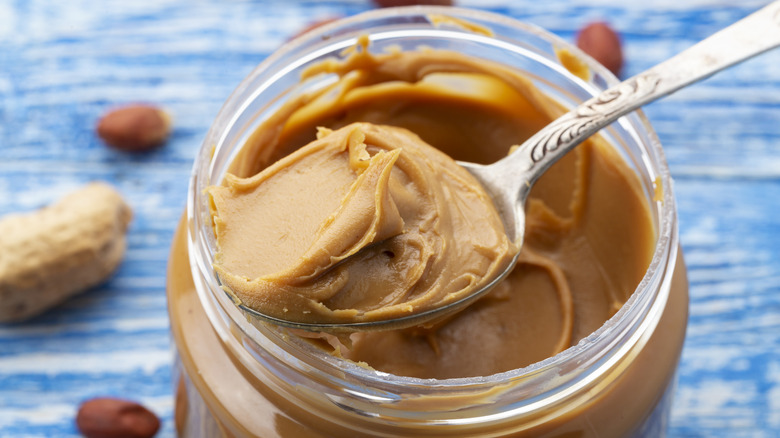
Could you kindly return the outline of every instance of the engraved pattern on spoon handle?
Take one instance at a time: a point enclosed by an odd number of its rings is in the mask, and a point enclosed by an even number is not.
[[[565,145],[579,141],[590,136],[608,124],[631,110],[642,97],[650,95],[657,89],[660,79],[654,75],[640,75],[630,79],[586,102],[553,122],[535,136],[533,143],[526,142],[524,147],[528,147],[532,163],[537,163],[543,160],[547,153],[552,152]]]

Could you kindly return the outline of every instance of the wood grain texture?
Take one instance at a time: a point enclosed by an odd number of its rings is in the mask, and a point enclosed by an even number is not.
[[[89,180],[100,179],[114,183],[135,209],[125,262],[110,281],[25,324],[0,325],[0,437],[78,437],[73,420],[79,402],[93,396],[115,395],[141,400],[164,419],[160,437],[173,437],[172,415],[171,350],[164,287],[168,247],[184,202],[192,159],[218,109],[232,90],[257,64],[303,26],[318,19],[357,13],[372,8],[370,0],[304,1],[139,0],[130,2],[89,0],[0,0],[0,214],[41,207]],[[691,280],[691,316],[669,431],[671,437],[780,437],[780,51],[773,51],[645,108],[661,139],[676,183],[682,240]],[[605,18],[623,35],[626,62],[624,76],[636,74],[762,6],[766,1],[678,0],[631,2],[622,0],[461,1],[458,5],[488,9],[539,25],[571,41],[582,24]],[[129,155],[104,147],[92,132],[95,122],[105,110],[119,104],[140,101],[161,104],[173,114],[175,130],[168,145],[145,155]]]

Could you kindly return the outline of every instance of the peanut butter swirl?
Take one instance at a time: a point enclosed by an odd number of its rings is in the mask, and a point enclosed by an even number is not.
[[[503,273],[519,249],[505,235],[502,222],[491,201],[477,181],[450,158],[404,128],[355,122],[336,131],[320,128],[317,139],[250,178],[226,177],[224,185],[210,188],[218,247],[215,268],[223,284],[246,305],[272,317],[301,322],[353,322],[394,319],[436,308],[473,293]]]

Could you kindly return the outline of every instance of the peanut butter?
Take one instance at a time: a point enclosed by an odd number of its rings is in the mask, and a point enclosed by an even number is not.
[[[215,268],[225,286],[246,305],[272,317],[301,322],[356,322],[395,319],[443,306],[479,290],[507,269],[518,249],[504,233],[502,222],[488,195],[471,175],[448,157],[404,128],[356,122],[338,130],[319,129],[318,139],[249,178],[226,177],[226,185],[210,188],[218,247]]]
[[[281,312],[310,312],[330,318],[351,317],[381,312],[384,304],[398,305],[392,299],[397,281],[406,295],[415,281],[452,283],[445,269],[394,271],[390,257],[378,264],[386,250],[401,258],[414,247],[400,237],[413,225],[402,212],[422,204],[418,198],[405,205],[399,192],[373,196],[371,207],[385,203],[387,215],[378,219],[384,226],[370,231],[373,222],[361,216],[354,236],[322,244],[336,248],[327,255],[305,255],[303,259],[322,257],[324,261],[302,266],[301,255],[331,231],[321,224],[339,221],[333,216],[355,178],[324,166],[322,172],[309,170],[279,194],[311,187],[311,193],[302,193],[307,214],[317,218],[277,228],[286,219],[252,220],[299,206],[285,207],[284,199],[269,197],[265,209],[274,212],[260,214],[251,206],[228,201],[227,193],[248,191],[259,180],[311,155],[311,149],[332,150],[346,170],[358,155],[369,168],[373,159],[388,164],[396,147],[384,146],[378,135],[418,138],[456,159],[480,162],[494,162],[562,112],[560,107],[544,96],[523,77],[501,65],[447,51],[423,49],[371,55],[364,39],[344,61],[328,61],[312,67],[306,76],[333,72],[340,78],[327,88],[293,98],[257,130],[233,163],[225,187],[212,189],[220,247],[216,268],[230,289],[251,305],[263,305],[279,289],[299,287],[299,281],[315,279],[314,291],[326,291],[314,307],[296,298],[280,300]],[[493,292],[457,315],[426,328],[353,334],[349,348],[326,336],[322,345],[345,357],[388,373],[425,378],[446,378],[488,375],[526,366],[563,351],[597,329],[621,307],[639,283],[651,259],[655,233],[645,195],[635,175],[605,141],[595,136],[555,165],[534,187],[527,208],[526,236],[517,267]],[[443,262],[458,265],[480,259],[477,279],[498,268],[512,252],[511,245],[500,238],[501,226],[494,213],[480,212],[475,216],[462,216],[463,224],[451,233],[465,244],[451,253],[433,249]],[[380,298],[333,293],[329,285],[367,282],[365,290],[380,287]],[[278,239],[301,240],[291,249],[256,242]],[[222,234],[228,210],[238,223],[234,235]],[[285,271],[282,285],[251,280]],[[496,245],[486,250],[472,243],[485,238]],[[268,265],[248,265],[252,258],[273,259]],[[475,205],[468,201],[451,208],[459,211]],[[390,271],[380,281],[368,273]],[[463,290],[462,280],[455,280],[454,290]],[[346,256],[351,258],[342,269],[338,263]],[[344,270],[351,270],[347,280],[339,277]],[[338,266],[332,278],[328,270]]]

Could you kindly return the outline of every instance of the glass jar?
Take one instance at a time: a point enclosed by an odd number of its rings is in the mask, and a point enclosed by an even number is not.
[[[687,281],[679,248],[675,201],[662,149],[646,118],[639,111],[621,119],[601,133],[639,177],[658,234],[651,264],[629,301],[603,326],[571,348],[534,365],[489,376],[448,379],[419,379],[378,372],[329,354],[281,328],[270,326],[246,318],[219,286],[211,265],[215,248],[208,204],[203,188],[220,182],[233,158],[259,124],[277,111],[290,96],[321,86],[328,77],[299,82],[303,69],[330,56],[338,57],[362,35],[370,32],[373,51],[394,47],[409,51],[421,46],[450,49],[503,63],[525,74],[542,92],[569,108],[615,83],[617,79],[573,46],[540,29],[498,15],[462,9],[428,7],[377,10],[327,25],[286,44],[256,68],[227,100],[207,136],[195,163],[187,210],[174,239],[168,273],[169,312],[176,349],[176,427],[182,437],[242,436],[282,437],[407,436],[461,436],[656,437],[664,435],[687,318]],[[587,82],[571,73],[558,61],[560,48],[585,61],[592,74]],[[431,24],[431,15],[454,17],[449,25]],[[492,30],[492,36],[473,26],[458,27],[459,19]]]

